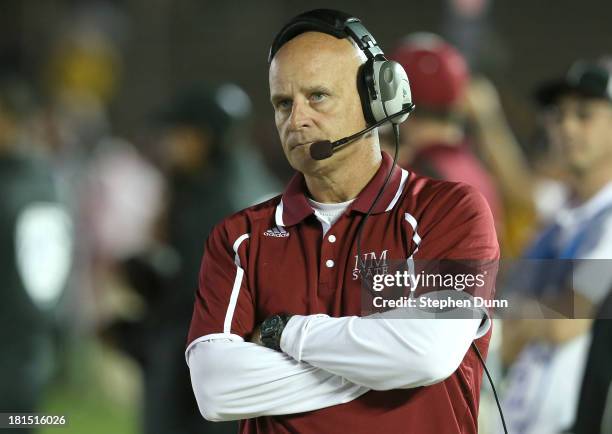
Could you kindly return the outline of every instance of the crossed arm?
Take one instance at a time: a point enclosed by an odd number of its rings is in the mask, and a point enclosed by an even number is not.
[[[425,319],[412,317],[408,319],[391,319],[393,311],[373,318],[346,317],[332,318],[321,315],[295,316],[288,322],[281,339],[281,353],[243,340],[235,335],[200,342],[191,345],[186,354],[191,374],[193,388],[201,412],[206,419],[218,421],[251,418],[259,416],[290,414],[315,410],[352,401],[370,390],[385,390],[425,386],[442,381],[455,371],[463,359],[472,341],[487,332],[490,322],[481,325],[483,319]]]
[[[208,420],[230,420],[306,412],[349,402],[372,390],[386,390],[427,386],[441,381],[453,374],[464,358],[472,342],[489,331],[490,321],[481,311],[468,312],[459,319],[433,319],[416,311],[400,312],[411,308],[398,309],[369,317],[347,317],[333,318],[322,315],[292,316],[282,333],[279,352],[244,340],[254,329],[253,297],[242,278],[244,271],[239,265],[247,260],[240,257],[240,238],[228,237],[222,227],[212,233],[207,243],[200,279],[201,290],[197,297],[192,326],[193,338],[215,332],[223,326],[224,334],[196,339],[186,351],[194,392],[201,412]],[[453,232],[428,230],[429,243],[420,250],[423,258],[454,258],[454,252],[468,258],[497,258],[499,253],[491,214],[482,196],[465,187],[453,190],[452,212],[447,212],[446,208],[432,211],[432,222],[450,218],[455,223]]]

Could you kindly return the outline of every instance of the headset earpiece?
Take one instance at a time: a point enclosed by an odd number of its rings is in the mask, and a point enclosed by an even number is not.
[[[352,17],[344,21],[344,31],[360,48],[367,58],[366,63],[360,68],[357,80],[364,116],[368,125],[372,125],[412,103],[411,96],[407,74],[400,64],[386,59],[382,50],[378,45],[375,39],[361,23],[358,19]],[[406,114],[391,121],[397,124],[402,122],[409,116]]]
[[[377,96],[372,94],[375,90],[373,71],[373,67],[374,59],[369,59],[359,68],[357,79],[357,86],[363,112],[367,125],[370,125],[376,123],[375,117],[372,111],[372,106],[371,101]]]
[[[376,121],[383,119],[391,114],[399,112],[407,104],[411,104],[411,96],[409,83],[407,75],[402,66],[398,62],[388,60],[378,61],[374,61],[374,83],[377,99],[370,101],[372,112]],[[409,116],[406,114],[390,121],[397,124],[402,122]]]

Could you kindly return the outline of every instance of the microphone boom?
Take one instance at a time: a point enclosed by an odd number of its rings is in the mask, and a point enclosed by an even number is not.
[[[347,137],[338,140],[332,143],[328,140],[315,142],[311,144],[309,151],[310,151],[311,158],[318,161],[326,159],[332,156],[335,151],[340,147],[353,141],[372,130],[393,119],[399,116],[412,112],[415,106],[414,104],[410,103],[398,112],[387,117],[381,120],[359,132]]]

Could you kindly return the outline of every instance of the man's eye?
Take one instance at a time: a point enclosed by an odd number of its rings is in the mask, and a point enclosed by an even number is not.
[[[277,104],[277,109],[285,110],[290,109],[292,105],[292,101],[287,99],[285,100],[280,100]]]
[[[324,100],[327,96],[325,93],[321,92],[316,92],[310,95],[312,96],[310,97],[311,101],[316,102],[320,102]]]

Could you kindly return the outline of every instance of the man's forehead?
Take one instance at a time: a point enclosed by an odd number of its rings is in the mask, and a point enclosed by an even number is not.
[[[566,108],[579,107],[606,108],[612,108],[612,103],[608,100],[604,98],[586,96],[578,93],[571,92],[560,96],[557,101],[553,106],[553,109]]]
[[[270,85],[276,88],[288,85],[294,85],[296,80],[300,82],[300,86],[329,86],[339,80],[343,81],[351,76],[355,77],[358,69],[362,62],[360,55],[360,50],[347,39],[339,39],[327,34],[318,32],[306,32],[295,37],[280,48],[270,66]]]
[[[271,69],[279,65],[283,65],[299,60],[306,61],[311,60],[313,61],[319,58],[324,58],[328,59],[334,57],[336,63],[341,62],[353,62],[356,60],[361,64],[361,51],[347,38],[340,39],[325,33],[310,31],[301,34],[290,40],[281,47],[272,61],[271,65]]]

